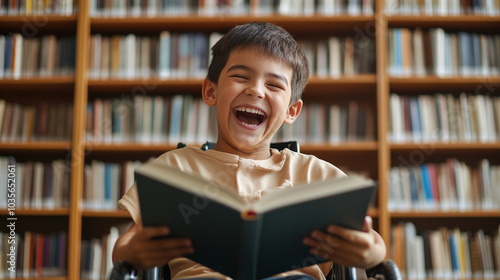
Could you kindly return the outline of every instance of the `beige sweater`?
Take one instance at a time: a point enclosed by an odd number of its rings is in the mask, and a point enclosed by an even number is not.
[[[203,151],[198,148],[188,147],[167,152],[156,159],[177,167],[181,170],[187,172],[195,172],[203,177],[235,188],[241,197],[250,202],[257,200],[266,193],[278,189],[292,187],[297,184],[316,181],[339,176],[346,176],[343,172],[333,165],[314,156],[293,152],[287,149],[280,152],[274,149],[271,150],[271,157],[264,160],[255,160],[242,158],[236,155],[226,153],[213,150]],[[231,279],[227,277],[209,269],[186,258],[176,258],[169,263],[173,279],[194,278],[200,278]],[[127,210],[136,224],[141,225],[139,203],[135,183],[127,192],[118,203],[121,208]],[[280,274],[277,276],[285,276],[305,273],[312,276],[316,279],[326,279],[317,264],[302,269]]]

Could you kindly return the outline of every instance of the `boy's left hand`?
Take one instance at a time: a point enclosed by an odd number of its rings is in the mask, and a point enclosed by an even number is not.
[[[386,253],[386,248],[383,240],[379,234],[372,228],[372,218],[366,215],[365,219],[363,231],[354,230],[332,225],[328,226],[326,232],[316,230],[312,232],[310,236],[304,238],[303,243],[311,247],[310,252],[321,257],[348,267],[370,268],[378,264],[384,260]]]

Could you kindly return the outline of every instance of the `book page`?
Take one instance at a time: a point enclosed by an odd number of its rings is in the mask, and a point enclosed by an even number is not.
[[[165,164],[158,161],[152,160],[142,165],[136,172],[140,173],[171,186],[197,195],[198,196],[208,198],[228,206],[240,212],[249,207],[248,204],[240,198],[234,190],[227,186],[214,183],[203,178],[197,174],[193,174],[182,171],[174,167]]]
[[[282,189],[266,194],[257,202],[253,206],[253,210],[259,213],[261,213],[286,206],[296,204],[302,202],[309,201],[324,197],[351,191],[354,190],[374,186],[374,181],[356,175],[352,175],[348,177],[342,177],[327,179],[327,180],[298,185],[292,188]]]

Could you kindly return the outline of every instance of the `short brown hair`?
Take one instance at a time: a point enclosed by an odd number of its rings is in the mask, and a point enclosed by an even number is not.
[[[291,105],[300,100],[303,92],[308,80],[309,72],[307,57],[302,49],[297,43],[290,33],[281,27],[270,23],[262,22],[255,22],[236,26],[221,38],[212,48],[212,59],[208,69],[207,78],[212,82],[217,84],[221,71],[225,66],[231,52],[236,49],[240,49],[248,47],[256,47],[262,52],[273,57],[289,65],[293,69]]]

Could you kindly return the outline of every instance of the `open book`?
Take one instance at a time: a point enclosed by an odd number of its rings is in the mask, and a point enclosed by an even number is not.
[[[192,240],[195,253],[185,256],[234,279],[257,279],[274,275],[279,273],[327,261],[318,256],[309,253],[309,247],[302,243],[302,239],[310,234],[313,229],[325,230],[328,225],[333,224],[362,231],[365,216],[376,186],[373,181],[356,176],[343,177],[274,191],[267,194],[254,204],[247,204],[231,189],[226,186],[219,186],[196,175],[186,173],[157,161],[149,161],[135,171],[143,226],[154,226],[167,225],[170,229],[170,237],[186,237]]]

